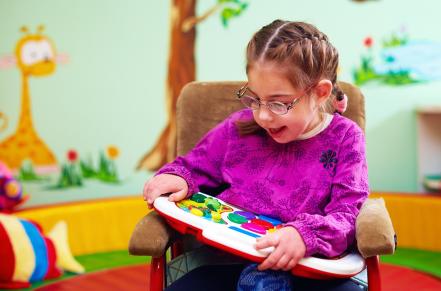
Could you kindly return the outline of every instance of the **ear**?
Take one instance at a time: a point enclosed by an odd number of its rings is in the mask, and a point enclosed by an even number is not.
[[[15,66],[16,62],[16,58],[14,56],[10,55],[8,55],[0,57],[0,69],[7,69],[12,67]]]
[[[314,87],[313,92],[317,99],[317,103],[320,104],[321,104],[326,101],[331,94],[333,86],[331,81],[327,79],[322,79],[324,80],[319,81],[317,85]]]
[[[56,63],[60,64],[64,64],[62,65],[69,63],[70,59],[69,55],[65,53],[58,53],[55,57],[55,59]]]

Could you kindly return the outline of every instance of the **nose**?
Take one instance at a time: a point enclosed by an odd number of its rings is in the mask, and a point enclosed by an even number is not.
[[[273,114],[268,108],[268,107],[262,104],[258,110],[258,118],[262,121],[267,122],[271,122],[273,119]]]

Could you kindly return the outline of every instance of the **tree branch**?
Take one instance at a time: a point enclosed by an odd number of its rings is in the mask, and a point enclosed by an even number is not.
[[[219,3],[218,3],[201,15],[202,16],[191,17],[184,20],[182,26],[182,30],[184,33],[189,31],[194,28],[197,24],[205,20],[210,16],[219,10],[223,5]]]

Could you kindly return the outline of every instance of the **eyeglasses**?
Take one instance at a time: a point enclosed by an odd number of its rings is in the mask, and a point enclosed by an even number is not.
[[[263,104],[273,113],[278,115],[282,115],[286,114],[289,110],[293,108],[295,104],[299,101],[300,97],[295,98],[292,102],[288,103],[284,103],[277,101],[272,101],[264,103],[258,99],[249,95],[250,93],[246,83],[244,86],[239,89],[236,93],[237,97],[241,102],[245,106],[254,110],[258,110]]]

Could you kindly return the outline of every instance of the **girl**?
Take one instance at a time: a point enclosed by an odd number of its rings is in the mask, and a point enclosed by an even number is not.
[[[302,257],[316,254],[329,257],[339,255],[353,243],[355,234],[355,220],[361,206],[368,194],[368,184],[364,134],[354,122],[338,114],[330,115],[325,107],[336,99],[343,100],[343,94],[337,84],[338,53],[325,35],[311,24],[277,20],[257,31],[247,46],[247,70],[248,83],[236,93],[238,98],[247,108],[233,114],[205,135],[192,151],[160,169],[156,175],[144,187],[144,198],[150,207],[155,199],[163,193],[170,193],[169,201],[179,201],[196,192],[202,187],[225,189],[217,196],[222,200],[257,213],[274,217],[284,221],[284,227],[257,240],[256,248],[261,249],[272,246],[276,249],[258,266],[250,265],[241,272],[237,290],[291,290],[294,284],[301,287],[307,281],[294,277],[287,271],[293,268]],[[341,290],[348,288],[347,282],[316,281],[320,290],[331,288]],[[199,274],[199,282],[209,276]]]

